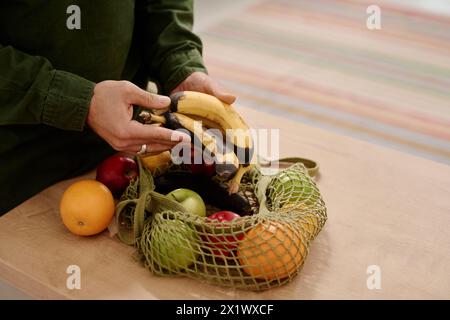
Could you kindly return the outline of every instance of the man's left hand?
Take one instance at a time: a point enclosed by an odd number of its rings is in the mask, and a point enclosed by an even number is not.
[[[206,74],[201,72],[194,72],[176,87],[172,92],[173,93],[181,91],[195,91],[204,93],[212,95],[216,97],[222,101],[228,104],[232,104],[236,100],[235,96],[227,92],[219,85],[212,79]]]

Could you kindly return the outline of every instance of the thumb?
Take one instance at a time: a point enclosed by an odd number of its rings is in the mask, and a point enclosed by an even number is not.
[[[171,101],[169,97],[151,93],[140,88],[134,85],[132,89],[128,94],[128,102],[131,104],[135,104],[148,109],[160,109],[167,108],[170,104]]]
[[[235,102],[236,98],[237,97],[227,92],[221,87],[218,85],[213,85],[212,90],[211,90],[213,95],[222,101],[228,104],[231,104]]]

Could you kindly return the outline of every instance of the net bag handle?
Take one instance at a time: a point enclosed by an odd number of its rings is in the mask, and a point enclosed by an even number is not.
[[[260,165],[263,167],[277,165],[281,165],[282,167],[284,163],[287,167],[292,165],[296,163],[302,163],[305,167],[307,170],[309,176],[313,177],[317,176],[317,175],[319,171],[319,166],[317,162],[313,160],[307,158],[297,157],[284,157],[286,158],[281,158],[277,160],[272,161],[264,159],[260,159]]]

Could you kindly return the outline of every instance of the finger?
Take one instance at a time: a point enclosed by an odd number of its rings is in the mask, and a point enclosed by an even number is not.
[[[222,101],[228,104],[231,104],[235,102],[236,98],[235,96],[227,92],[222,88],[218,85],[213,85],[211,89],[212,93],[211,91],[212,95],[213,95]]]
[[[147,144],[146,151],[146,153],[144,154],[139,155],[138,152],[140,152],[142,147],[142,145],[133,145],[126,150],[130,153],[144,157],[146,156],[155,155],[165,151],[171,150],[173,148],[167,145],[154,143],[155,144]]]
[[[158,127],[145,125],[140,123],[136,121],[131,121],[129,129],[130,138],[143,140],[148,142],[157,141],[168,143],[169,142],[177,142],[190,143],[191,140],[189,135],[179,130],[172,130],[162,127]]]
[[[126,140],[126,145],[140,145],[144,144],[153,143],[157,144],[166,145],[170,147],[173,147],[181,142],[177,141],[172,141],[164,140],[154,139],[150,141],[148,139],[144,139],[138,138],[136,139],[130,139]]]
[[[170,104],[171,101],[169,97],[155,94],[151,93],[140,88],[134,85],[133,85],[130,90],[128,94],[128,102],[131,104],[136,104],[142,107],[150,109],[158,109],[167,108]]]

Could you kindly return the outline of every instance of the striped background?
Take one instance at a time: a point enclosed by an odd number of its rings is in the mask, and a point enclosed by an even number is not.
[[[402,9],[394,6],[387,1],[374,1],[381,6],[382,30],[371,31],[366,28],[367,6],[375,2],[343,0],[277,0],[262,2],[201,32],[205,47],[205,59],[211,75],[217,79],[239,97],[238,103],[361,139],[380,144],[445,163],[450,165],[450,18]]]

